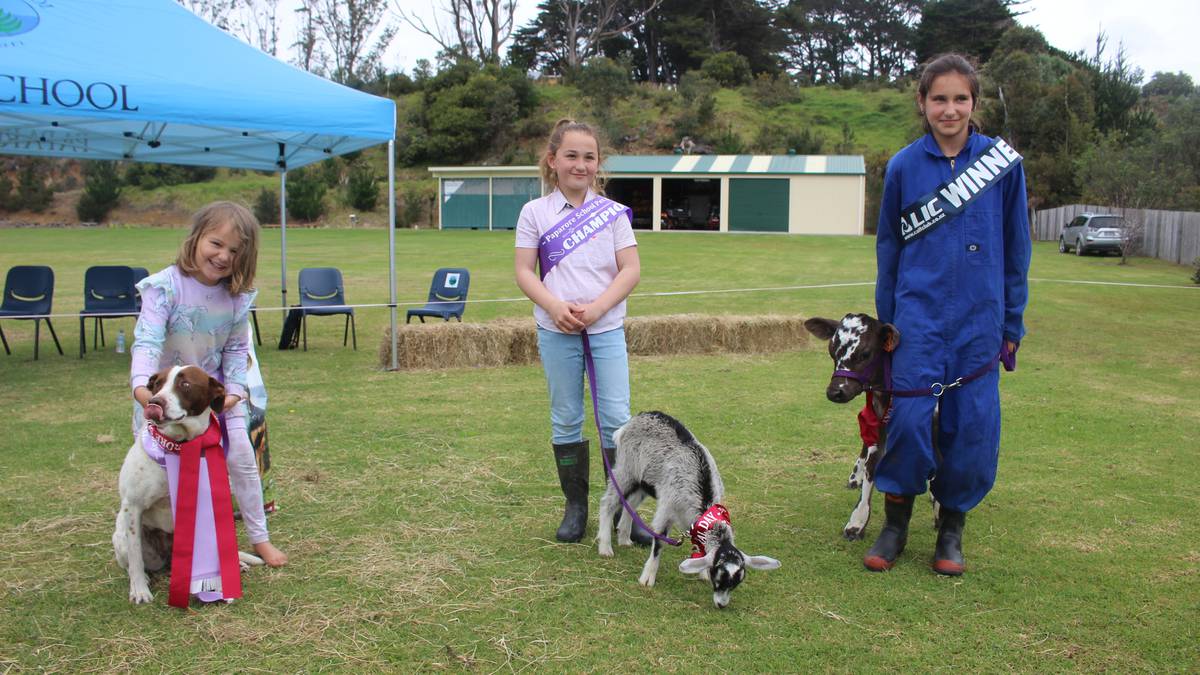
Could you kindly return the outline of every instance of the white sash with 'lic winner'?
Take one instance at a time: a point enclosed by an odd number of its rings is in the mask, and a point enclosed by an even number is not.
[[[998,138],[987,149],[960,173],[905,208],[902,212],[900,223],[901,242],[907,243],[927,234],[948,219],[961,213],[981,195],[999,183],[1022,160],[1021,156],[1002,139]]]

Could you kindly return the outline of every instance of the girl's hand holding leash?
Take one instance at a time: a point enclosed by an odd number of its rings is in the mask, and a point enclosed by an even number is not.
[[[586,327],[591,325],[600,319],[607,311],[595,302],[579,306],[572,310],[572,314]]]
[[[550,307],[546,308],[556,326],[562,331],[568,333],[574,333],[582,330],[587,326],[578,318],[577,313],[582,310],[581,306],[563,301],[559,301]]]

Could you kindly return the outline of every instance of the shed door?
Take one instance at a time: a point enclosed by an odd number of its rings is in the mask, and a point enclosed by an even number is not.
[[[764,232],[788,232],[789,212],[789,179],[762,179],[730,178],[729,183],[729,231]]]
[[[520,177],[516,178],[493,178],[492,229],[515,229],[522,207],[528,202],[540,197],[540,178]]]
[[[457,229],[470,228],[487,229],[489,224],[488,203],[488,178],[453,179],[443,178],[441,182],[442,190],[441,229]]]

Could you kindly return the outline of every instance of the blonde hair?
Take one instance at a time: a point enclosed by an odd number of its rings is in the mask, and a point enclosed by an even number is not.
[[[240,238],[240,245],[235,255],[230,276],[224,282],[228,284],[228,290],[231,295],[237,295],[252,290],[256,272],[260,225],[252,213],[242,205],[228,201],[218,201],[209,204],[199,210],[192,216],[190,233],[181,245],[175,264],[185,274],[192,277],[199,271],[195,263],[196,251],[200,238],[211,229],[232,223]]]
[[[589,135],[596,141],[597,149],[597,161],[601,166],[603,162],[603,155],[601,151],[601,143],[598,132],[592,125],[567,118],[558,120],[553,128],[547,141],[546,151],[540,159],[538,164],[544,183],[557,188],[557,175],[549,164],[549,159],[555,156],[562,143],[564,137],[567,132],[580,132]],[[590,189],[598,195],[605,195],[604,186],[606,178],[602,170],[598,170],[592,181]]]

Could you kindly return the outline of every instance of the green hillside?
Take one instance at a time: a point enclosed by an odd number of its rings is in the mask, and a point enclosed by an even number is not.
[[[895,152],[920,132],[910,92],[892,87],[792,87],[786,94],[790,101],[766,105],[753,86],[712,90],[712,110],[710,118],[700,123],[688,114],[694,105],[678,89],[646,84],[630,85],[624,96],[607,99],[602,107],[582,95],[577,87],[551,82],[534,83],[536,106],[477,158],[464,158],[459,164],[535,164],[549,129],[558,118],[570,117],[592,122],[608,137],[606,152],[617,154],[668,154],[686,133],[709,152],[783,154],[794,148],[801,154],[865,154],[870,167]],[[107,219],[110,223],[176,225],[187,223],[190,214],[205,203],[226,198],[251,205],[263,189],[278,191],[279,177],[250,171],[220,169],[211,181],[147,188],[124,186],[120,204]],[[323,225],[348,226],[353,212],[359,225],[380,226],[386,224],[386,145],[364,151],[358,161],[370,163],[379,177],[381,197],[375,210],[367,212],[348,206],[343,195],[348,171],[346,158],[333,159],[312,168],[327,183],[326,213],[317,222]],[[426,169],[429,164],[442,162],[416,162],[409,166],[398,165],[397,192],[399,203],[415,202],[408,222],[428,226],[436,188]],[[77,179],[69,189],[59,189],[50,208],[41,213],[13,213],[6,217],[16,222],[76,223],[74,207],[81,191]],[[398,98],[398,146],[403,146],[409,115],[423,103],[420,92]],[[66,174],[77,163],[64,161],[58,170]],[[798,135],[806,144],[799,147],[793,142]],[[681,120],[693,128],[680,129]]]

